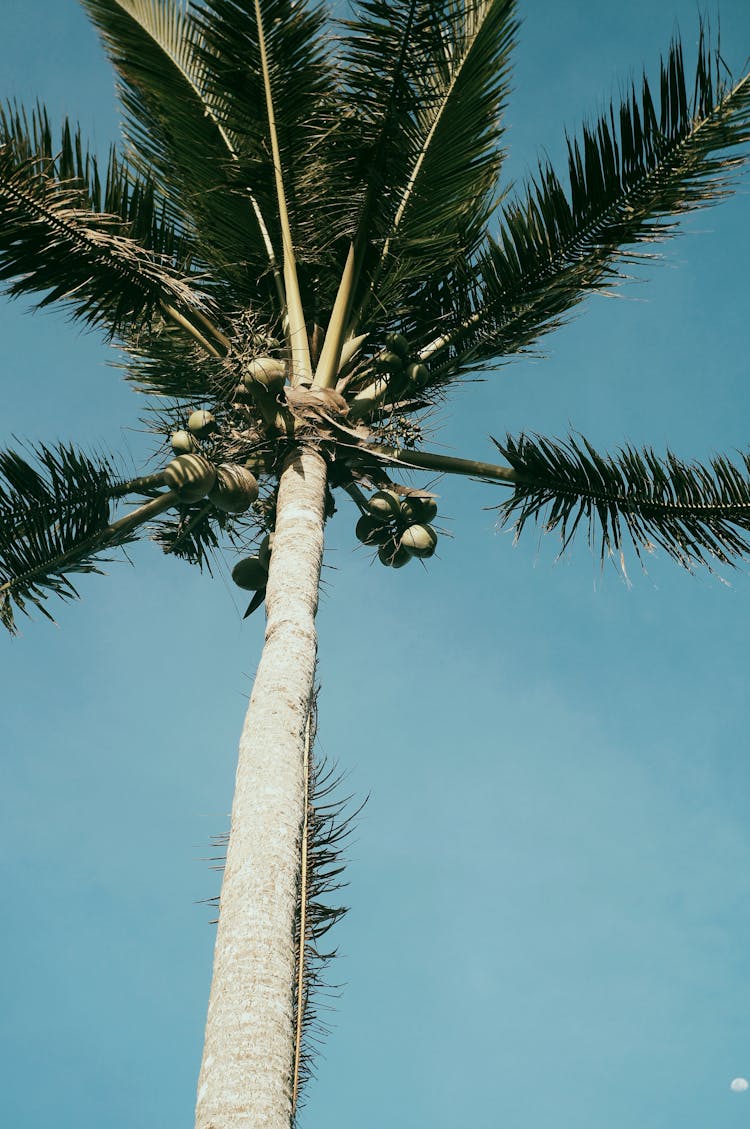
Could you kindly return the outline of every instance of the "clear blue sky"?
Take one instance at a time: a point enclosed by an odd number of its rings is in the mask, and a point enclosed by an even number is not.
[[[371,795],[350,853],[349,917],[339,928],[336,980],[345,985],[302,1122],[308,1129],[561,1129],[737,1129],[750,1121],[750,1095],[729,1092],[732,1077],[750,1073],[750,854],[747,657],[750,587],[744,567],[722,582],[705,574],[694,579],[657,556],[644,573],[630,554],[630,588],[611,566],[602,573],[581,541],[556,565],[557,543],[493,530],[494,487],[444,480],[440,510],[453,535],[427,570],[374,568],[353,538],[354,517],[345,500],[330,527],[321,615],[321,748],[348,772],[347,791]],[[218,878],[202,860],[227,824],[238,734],[263,631],[259,616],[245,623],[226,569],[212,581],[146,544],[80,585],[83,601],[54,607],[60,626],[24,621],[20,640],[0,639],[4,759],[0,812],[5,927],[0,935],[3,1124],[14,1129],[183,1129],[190,1126],[214,942],[208,907],[194,904],[218,891]],[[693,217],[641,284],[588,302],[574,322],[544,341],[546,357],[521,359],[454,394],[438,442],[453,453],[491,458],[488,433],[579,430],[602,448],[633,440],[695,458],[748,447],[750,198],[746,179],[733,199]],[[509,176],[521,177],[542,147],[558,158],[565,125],[573,128],[645,64],[651,69],[679,23],[690,52],[698,23],[694,0],[527,0],[510,115]],[[70,440],[147,458],[152,450],[139,421],[145,405],[121,380],[103,343],[53,314],[37,315],[0,303],[6,397],[0,439]],[[12,0],[4,5],[0,92],[72,114],[104,153],[116,131],[111,73],[75,0]],[[737,72],[750,52],[750,8],[744,0],[721,5],[723,54]]]

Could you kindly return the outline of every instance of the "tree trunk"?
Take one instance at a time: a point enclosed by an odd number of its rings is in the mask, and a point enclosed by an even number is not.
[[[304,802],[303,762],[305,729],[313,688],[317,643],[315,620],[323,545],[326,466],[318,452],[305,449],[289,459],[281,476],[266,603],[267,622],[264,646],[241,738],[228,848],[222,889],[203,1057],[197,1096],[196,1129],[289,1129],[292,1114],[293,1000],[295,965],[294,927],[300,866],[300,849]]]

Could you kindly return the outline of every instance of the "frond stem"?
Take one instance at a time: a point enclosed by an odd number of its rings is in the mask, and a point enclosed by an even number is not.
[[[277,131],[266,43],[261,9],[259,0],[254,0],[255,14],[258,32],[258,39],[266,102],[267,115],[274,167],[283,249],[283,265],[287,312],[289,322],[288,331],[292,360],[292,384],[309,383],[312,377],[308,340],[296,268],[296,262],[283,180],[281,157]]]
[[[367,450],[378,457],[414,469],[422,469],[489,479],[510,485],[527,481],[510,467],[427,452],[410,450],[378,445],[368,445]]]
[[[189,333],[202,347],[208,354],[216,358],[220,358],[225,355],[212,345],[202,333],[193,325],[191,321],[172,306],[167,304],[162,304],[162,310],[171,320]]]

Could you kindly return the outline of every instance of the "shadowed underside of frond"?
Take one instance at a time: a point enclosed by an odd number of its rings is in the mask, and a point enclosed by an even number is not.
[[[270,267],[267,221],[262,219],[236,180],[237,154],[236,139],[222,126],[220,102],[206,91],[205,67],[201,57],[202,35],[194,13],[179,0],[84,0],[84,5],[100,33],[120,79],[119,91],[125,114],[124,126],[129,159],[142,175],[154,178],[170,212],[200,245],[200,258],[209,265],[214,279],[226,281],[238,296],[255,302],[263,289],[257,282]]]
[[[671,558],[691,572],[696,566],[731,565],[750,556],[750,454],[742,455],[739,468],[724,457],[713,458],[708,466],[680,460],[670,451],[661,459],[649,448],[639,451],[628,445],[613,456],[598,454],[586,440],[574,437],[560,443],[537,436],[522,435],[516,439],[508,435],[503,443],[495,442],[517,477],[512,496],[499,507],[502,523],[513,522],[518,536],[529,520],[541,525],[545,531],[559,531],[564,551],[580,527],[585,529],[591,546],[598,542],[601,559],[621,552],[627,537],[632,541],[638,556],[660,546]]]

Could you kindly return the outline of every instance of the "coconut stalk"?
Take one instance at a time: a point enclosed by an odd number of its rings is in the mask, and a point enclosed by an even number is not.
[[[281,474],[267,590],[265,641],[241,737],[230,832],[222,888],[203,1058],[198,1087],[195,1129],[288,1129],[292,1118],[295,1023],[293,1000],[296,960],[295,925],[305,804],[305,734],[313,694],[317,641],[315,622],[322,555],[326,478],[326,463],[314,449],[303,449],[289,457]]]

